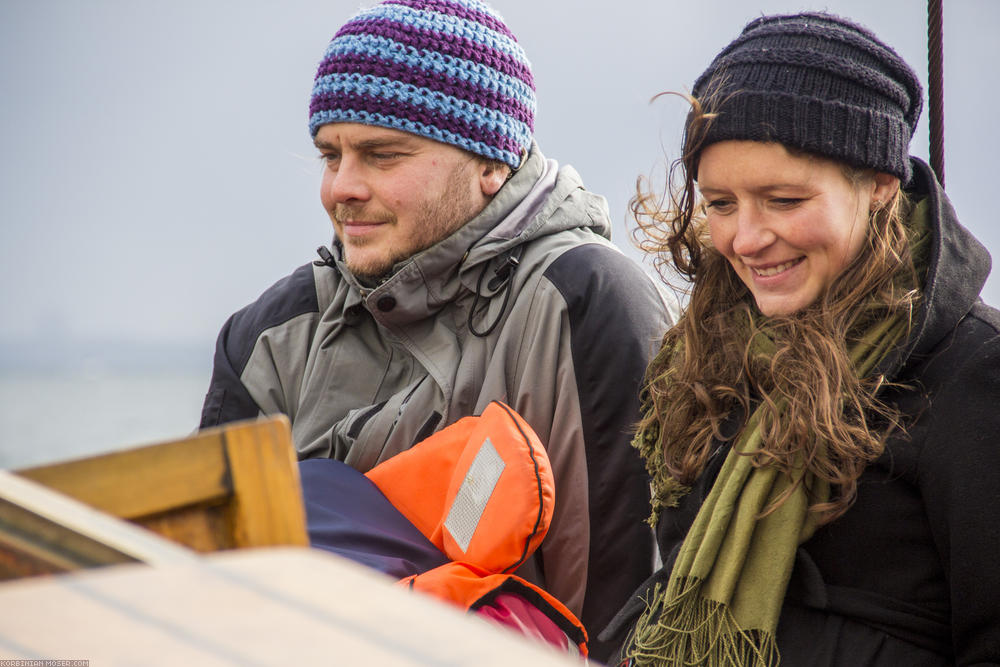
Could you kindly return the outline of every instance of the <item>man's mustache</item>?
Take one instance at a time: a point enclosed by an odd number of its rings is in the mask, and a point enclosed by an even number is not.
[[[348,221],[358,221],[382,223],[392,223],[396,222],[396,216],[387,211],[383,211],[361,207],[350,206],[338,204],[333,211],[333,217],[337,222],[342,224]]]

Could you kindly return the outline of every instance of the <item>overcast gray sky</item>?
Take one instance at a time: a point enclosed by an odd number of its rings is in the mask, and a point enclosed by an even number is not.
[[[315,246],[331,241],[330,224],[317,199],[320,171],[306,128],[308,100],[316,65],[334,31],[362,4],[354,0],[291,0],[278,2],[0,0],[0,342],[25,341],[41,350],[63,339],[185,344],[201,349],[207,372],[214,337],[223,320],[293,268],[313,259]],[[533,64],[538,90],[537,139],[546,155],[576,167],[590,188],[608,197],[619,245],[628,246],[624,212],[636,178],[663,165],[665,148],[672,159],[685,109],[671,97],[648,103],[658,91],[687,89],[713,56],[758,14],[823,8],[866,24],[891,45],[926,79],[926,4],[921,0],[711,0],[679,2],[668,0],[496,0],[495,4],[521,42]],[[946,170],[948,190],[961,219],[999,257],[1000,227],[995,223],[996,179],[987,173],[1000,153],[1000,132],[997,128],[1000,1],[954,0],[945,3]],[[927,156],[926,109],[911,152]],[[984,296],[1000,305],[1000,278],[992,277]]]

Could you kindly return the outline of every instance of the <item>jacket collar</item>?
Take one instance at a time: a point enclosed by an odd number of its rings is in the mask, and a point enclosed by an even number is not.
[[[932,351],[955,327],[977,301],[991,269],[991,258],[985,247],[961,224],[946,194],[928,165],[918,158],[911,158],[913,176],[907,187],[907,192],[914,201],[927,200],[932,240],[922,298],[910,335],[905,343],[886,359],[882,366],[889,377],[894,377],[910,357],[920,357]]]

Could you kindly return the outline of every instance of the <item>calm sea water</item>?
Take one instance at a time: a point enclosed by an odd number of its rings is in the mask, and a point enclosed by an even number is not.
[[[210,368],[202,372],[180,371],[161,371],[141,373],[109,372],[32,373],[23,371],[0,373],[0,468],[15,468],[187,436],[197,428],[203,397],[208,385]]]

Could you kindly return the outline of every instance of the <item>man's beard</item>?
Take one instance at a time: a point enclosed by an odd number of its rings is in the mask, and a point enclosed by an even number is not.
[[[391,275],[396,264],[436,244],[449,236],[478,214],[483,209],[469,191],[469,181],[465,168],[459,168],[451,175],[442,194],[424,201],[413,217],[414,223],[407,236],[402,238],[381,257],[370,257],[360,261],[352,261],[351,248],[344,244],[345,262],[353,274],[364,283],[376,284]],[[394,226],[398,224],[398,216],[388,211],[339,204],[334,208],[333,217],[339,222],[352,219],[382,222]],[[351,245],[361,248],[370,243],[364,236],[351,241]],[[372,243],[383,242],[375,239]]]

